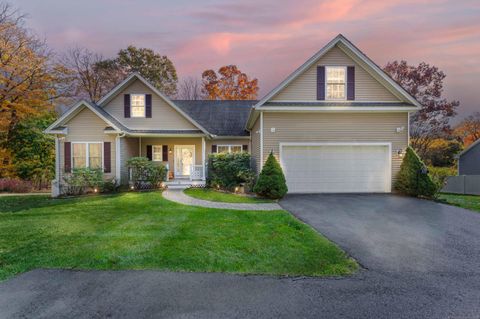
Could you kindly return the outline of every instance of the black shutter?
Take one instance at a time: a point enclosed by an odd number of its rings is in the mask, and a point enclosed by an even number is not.
[[[212,149],[211,147],[212,153],[217,153],[217,145],[212,144]]]
[[[242,145],[242,149],[244,152],[248,152],[248,145]]]
[[[124,117],[126,118],[130,118],[130,94],[124,94]]]
[[[163,161],[168,161],[168,145],[163,145],[162,148],[162,157]]]
[[[317,66],[317,100],[325,100],[325,67],[323,66]]]
[[[347,100],[355,100],[355,67],[353,66],[348,66],[347,69]]]
[[[110,173],[111,171],[111,142],[104,142],[104,172],[106,173]]]
[[[64,145],[64,169],[66,173],[70,173],[71,171],[71,143],[69,142],[65,142]]]
[[[146,110],[145,111],[146,118],[152,118],[152,95],[150,94],[146,94],[145,97],[145,104]]]
[[[146,157],[151,161],[152,161],[152,145],[147,145]]]

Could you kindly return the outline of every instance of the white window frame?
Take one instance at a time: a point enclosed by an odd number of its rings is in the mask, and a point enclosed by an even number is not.
[[[136,118],[145,118],[146,116],[146,94],[130,94],[130,99],[131,117]],[[135,96],[143,96],[144,101],[143,110],[143,114],[142,116],[134,115],[133,110],[132,112],[133,107],[139,107],[137,106],[133,106],[133,97]]]
[[[86,144],[86,164],[85,168],[89,168],[90,164],[89,157],[89,144],[101,144],[101,166],[102,172],[104,169],[104,142],[95,142],[97,141],[91,142],[87,142],[78,141],[74,142],[71,142],[71,166],[72,170],[75,169],[73,161],[74,158],[73,154],[73,150],[74,144]]]
[[[347,100],[347,67],[345,66],[325,66],[325,100],[334,101],[342,101]],[[328,95],[328,76],[327,78],[328,73],[328,69],[332,69],[334,68],[343,68],[345,72],[344,74],[345,74],[344,94],[344,98],[329,98]]]
[[[157,162],[162,162],[164,161],[163,156],[163,145],[152,145],[152,161]],[[155,160],[155,147],[160,147],[160,150],[161,160]]]
[[[232,147],[240,147],[241,149],[240,153],[244,152],[243,149],[243,145],[239,144],[221,144],[217,145],[217,153],[222,153],[218,151],[219,147],[228,147],[228,152],[226,153],[232,153]]]

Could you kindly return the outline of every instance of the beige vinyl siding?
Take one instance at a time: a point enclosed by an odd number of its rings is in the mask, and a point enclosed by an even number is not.
[[[275,156],[279,159],[279,143],[284,142],[392,142],[392,177],[394,181],[399,170],[402,160],[395,152],[399,149],[405,150],[408,144],[408,115],[406,112],[398,113],[274,113],[264,112],[264,161],[267,157],[269,152],[273,151]],[[399,127],[404,127],[403,131],[399,133],[395,130]],[[273,126],[275,129],[275,133],[270,132]]]
[[[169,105],[159,96],[138,80],[135,80],[134,82],[117,95],[117,96],[104,106],[105,110],[130,129],[140,129],[173,130],[198,130],[198,128],[189,121],[181,114]],[[152,118],[124,118],[124,94],[152,94]]]
[[[256,171],[257,175],[260,171],[261,166],[260,165],[260,117],[258,117],[252,128],[251,133],[250,131],[251,139],[251,152],[254,162],[254,170]]]
[[[60,144],[60,154],[61,174],[63,174],[65,165],[64,158],[64,142],[111,142],[111,173],[105,173],[105,178],[115,178],[116,166],[115,134],[105,134],[104,129],[109,125],[105,122],[89,109],[83,108],[77,115],[65,124],[68,128],[68,133],[65,138]],[[61,177],[60,181],[63,182]],[[103,159],[103,153],[102,155],[102,161]]]
[[[339,48],[336,45],[313,65],[277,94],[270,100],[275,101],[313,101],[317,100],[317,65],[332,66],[355,66],[355,101],[400,101],[393,94],[375,79],[364,69],[356,63]]]
[[[141,138],[141,156],[147,157],[146,156],[147,145],[168,145],[169,151],[168,158],[168,162],[171,172],[174,168],[174,145],[195,145],[195,165],[202,165],[202,138]],[[166,160],[163,164],[167,164]]]
[[[120,155],[121,175],[121,181],[122,185],[128,185],[128,171],[127,162],[130,158],[135,157],[139,155],[139,139],[132,137],[124,137],[120,139],[120,151],[121,157]]]

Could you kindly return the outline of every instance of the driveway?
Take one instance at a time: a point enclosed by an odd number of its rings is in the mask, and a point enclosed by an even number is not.
[[[0,318],[105,318],[148,318],[152,317],[171,318],[480,318],[480,214],[457,208],[426,201],[387,195],[298,195],[286,197],[280,204],[340,245],[363,265],[364,269],[353,276],[338,278],[280,278],[265,276],[243,276],[222,274],[180,273],[153,271],[93,271],[35,270],[21,275],[0,284]]]

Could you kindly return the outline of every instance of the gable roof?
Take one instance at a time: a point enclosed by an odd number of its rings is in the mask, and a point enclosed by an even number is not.
[[[252,107],[257,101],[255,100],[173,100],[174,103],[193,118],[204,127],[212,134],[218,136],[249,136],[249,133],[245,129],[246,122],[249,116],[250,111]]]
[[[464,155],[471,150],[476,147],[480,145],[480,139],[478,139],[470,145],[468,147],[458,154],[458,157],[460,157]]]
[[[112,116],[104,110],[96,105],[85,100],[81,100],[68,109],[65,113],[47,128],[43,132],[50,134],[55,134],[65,129],[63,125],[76,116],[79,112],[85,108],[87,108],[93,112],[109,125],[114,131],[119,133],[127,129],[127,128]]]
[[[188,121],[204,133],[208,135],[210,133],[205,128],[187,114],[167,97],[142,76],[137,72],[131,74],[97,102],[97,105],[103,108],[105,105],[115,97],[124,89],[136,80],[138,80],[141,82],[161,98],[170,106],[184,117]]]
[[[320,50],[292,73],[283,81],[260,100],[253,108],[258,109],[309,68],[313,65],[332,48],[337,45],[349,56],[353,59],[357,60],[362,63],[366,70],[389,89],[402,97],[407,102],[418,108],[422,107],[419,102],[388,75],[376,64],[352,43],[341,34],[339,34]]]

